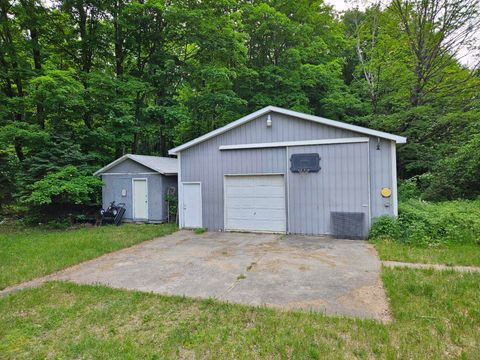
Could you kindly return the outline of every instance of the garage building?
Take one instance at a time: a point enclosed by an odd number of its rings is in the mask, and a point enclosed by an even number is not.
[[[178,164],[177,159],[172,158],[130,154],[126,154],[94,173],[95,176],[101,176],[103,182],[102,193],[102,203],[105,210],[113,200],[117,204],[124,203],[126,209],[123,221],[128,222],[140,222],[159,223],[167,221],[168,211],[166,197],[167,191],[177,193],[177,181]]]
[[[373,218],[383,215],[397,215],[396,144],[407,142],[404,137],[272,106],[268,106],[189,142],[170,150],[170,155],[177,155],[179,163],[179,220],[181,228],[205,227],[212,231],[240,231],[271,232],[314,235],[329,234],[339,237],[356,238],[365,238]]]

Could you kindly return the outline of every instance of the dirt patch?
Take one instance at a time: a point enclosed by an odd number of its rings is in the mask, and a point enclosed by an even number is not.
[[[194,351],[190,349],[185,349],[187,348],[180,347],[177,351],[177,353],[175,354],[171,354],[173,355],[179,359],[184,360],[196,359],[196,355]]]
[[[373,256],[377,257],[378,255],[378,254],[374,246],[370,244],[367,244],[366,247],[368,252]]]
[[[303,262],[307,259],[311,259],[316,260],[331,267],[334,267],[338,265],[342,265],[334,255],[331,255],[323,251],[307,251],[294,247],[284,247],[282,248],[278,248],[272,249],[271,253],[280,254],[284,254],[286,258],[299,260]]]
[[[250,254],[261,254],[263,253],[283,255],[288,259],[294,259],[304,261],[307,259],[314,259],[332,267],[344,264],[338,260],[337,257],[321,250],[305,249],[300,247],[282,243],[278,241],[271,241],[260,244],[249,244],[247,249]]]
[[[306,310],[325,311],[328,304],[328,302],[320,298],[315,299],[311,299],[300,301],[294,302],[290,302],[286,304],[268,304],[268,305],[278,309],[287,310],[292,310],[297,309]]]
[[[232,248],[224,247],[223,248],[217,249],[211,252],[206,256],[206,260],[210,265],[218,267],[224,270],[231,270],[237,268],[234,264],[230,259],[235,256],[235,252]]]
[[[338,265],[339,265],[343,264],[339,262],[335,256],[331,255],[328,254],[322,251],[318,251],[304,255],[314,259],[315,259],[332,267],[334,267]]]
[[[213,251],[208,255],[207,260],[210,260],[215,259],[221,257],[231,257],[235,255],[235,253],[231,248],[225,247],[224,248],[218,249]]]
[[[208,259],[208,263],[214,266],[224,270],[232,270],[236,269],[236,266],[233,265],[233,263],[227,260],[225,260],[217,258],[211,258],[213,259]]]
[[[338,300],[344,307],[354,309],[362,308],[370,310],[368,312],[375,314],[375,318],[385,323],[391,322],[391,314],[389,310],[388,301],[386,297],[382,282],[379,278],[375,285],[361,287],[355,289],[347,294],[339,297]]]
[[[173,272],[164,277],[163,280],[168,281],[173,281],[178,279],[183,276],[183,273],[179,272]]]
[[[258,243],[249,243],[246,245],[241,247],[248,253],[254,255],[260,253],[268,252],[273,250],[279,246],[279,244],[278,240],[272,240],[274,241],[269,241]]]
[[[263,259],[250,270],[254,272],[279,273],[283,271],[296,271],[303,267],[303,271],[309,270],[310,268],[304,264],[295,260],[277,259]]]
[[[122,263],[118,264],[116,263],[112,260],[108,260],[103,262],[102,262],[98,268],[99,271],[106,271],[112,269],[114,265],[118,266],[120,265],[121,267]]]
[[[301,271],[307,271],[311,269],[309,266],[302,265],[297,268]]]

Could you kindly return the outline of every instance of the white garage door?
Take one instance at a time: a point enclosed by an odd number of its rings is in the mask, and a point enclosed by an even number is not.
[[[225,176],[225,230],[232,230],[263,231],[270,232],[286,232],[285,185],[284,180],[282,175],[256,175],[254,176]]]

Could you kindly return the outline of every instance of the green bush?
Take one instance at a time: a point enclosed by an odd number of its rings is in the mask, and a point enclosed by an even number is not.
[[[400,180],[398,186],[398,195],[399,201],[404,202],[411,199],[424,199],[424,195],[426,191],[431,185],[433,177],[432,173],[425,173],[421,175],[417,175],[405,180]]]
[[[71,164],[57,170],[49,173],[29,187],[30,194],[23,198],[25,207],[19,215],[23,223],[29,225],[34,225],[43,224],[53,228],[65,228],[77,222],[85,222],[87,217],[89,222],[95,222],[95,216],[99,209],[102,181],[98,178],[89,174],[86,170],[81,170]]]
[[[48,174],[42,179],[34,183],[32,187],[32,192],[27,202],[37,206],[53,204],[89,204],[98,202],[98,196],[103,182],[99,178],[89,175],[85,175],[74,166],[68,165],[63,168],[59,171]]]
[[[194,232],[196,233],[194,234],[202,234],[208,231],[207,230],[206,228],[195,228]]]
[[[417,246],[434,246],[451,243],[473,243],[480,244],[480,201],[454,201],[437,203],[433,203],[411,199],[400,204],[398,218],[388,217],[384,216],[376,219],[371,228],[369,238],[373,240],[383,239],[387,238]]]
[[[396,218],[389,216],[380,216],[382,217],[376,218],[370,230],[369,237],[372,239],[385,239],[383,238],[391,239],[395,239],[399,238],[400,231],[399,224]]]
[[[167,194],[166,197],[165,201],[167,202],[169,214],[169,220],[172,224],[176,222],[177,212],[178,203],[178,199],[176,195]]]

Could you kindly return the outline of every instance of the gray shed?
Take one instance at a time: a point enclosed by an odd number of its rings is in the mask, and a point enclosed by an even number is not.
[[[205,227],[213,231],[244,231],[304,234],[330,234],[338,237],[365,238],[373,218],[383,215],[397,215],[396,144],[407,142],[404,137],[272,106],[268,106],[189,142],[170,150],[170,155],[177,155],[179,162],[179,220],[181,228]]]
[[[168,189],[172,187],[177,188],[178,180],[177,181],[178,164],[177,159],[173,158],[140,155],[126,154],[94,173],[95,177],[100,175],[104,184],[102,190],[102,202],[104,208],[108,207],[109,203],[113,201],[117,203],[125,203],[126,209],[124,217],[125,222],[136,221],[156,223],[166,222],[168,210],[165,199]]]

